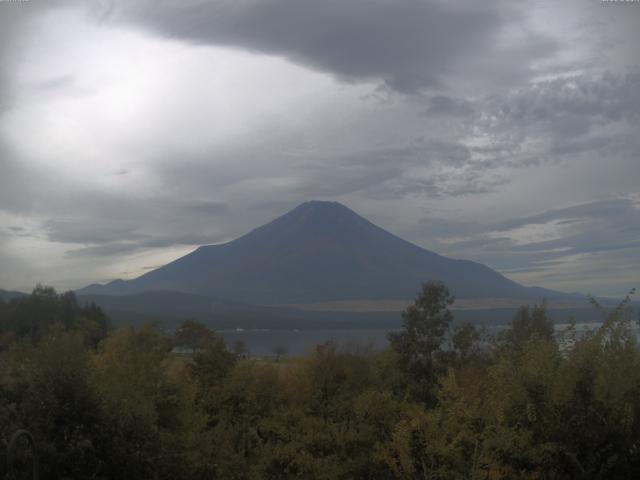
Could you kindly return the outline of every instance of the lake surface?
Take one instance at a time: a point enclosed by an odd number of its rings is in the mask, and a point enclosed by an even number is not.
[[[301,355],[313,351],[316,346],[330,340],[334,340],[341,346],[347,346],[355,348],[363,348],[368,347],[376,349],[382,349],[388,344],[387,337],[389,330],[385,329],[342,329],[338,330],[220,330],[216,332],[222,335],[229,346],[233,347],[234,343],[239,340],[244,342],[252,356],[271,356],[275,347],[284,346],[290,355]]]
[[[313,351],[317,345],[334,339],[340,347],[347,347],[351,349],[382,349],[388,345],[387,335],[392,329],[368,329],[304,330],[270,330],[266,329],[250,330],[217,330],[224,337],[228,345],[232,348],[235,342],[239,340],[244,342],[252,356],[272,356],[275,347],[284,346],[290,355],[301,355]],[[597,328],[601,325],[600,321],[576,324],[576,330],[581,331],[592,330]],[[504,326],[491,326],[486,329],[491,335],[505,328]],[[560,331],[566,328],[569,324],[563,323],[555,324],[556,331]],[[640,336],[640,332],[635,324],[636,334]]]

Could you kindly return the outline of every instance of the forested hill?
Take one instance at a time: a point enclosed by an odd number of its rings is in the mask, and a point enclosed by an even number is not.
[[[25,293],[20,292],[16,291],[12,291],[0,289],[0,300],[2,300],[6,302],[12,300],[12,299],[27,296],[27,294]]]

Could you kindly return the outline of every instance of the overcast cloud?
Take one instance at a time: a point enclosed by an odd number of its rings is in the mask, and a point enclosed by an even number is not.
[[[35,1],[0,3],[0,288],[28,290],[38,281],[64,289],[117,278],[132,278],[204,244],[228,241],[309,199],[339,200],[384,228],[437,253],[484,262],[523,284],[617,296],[640,283],[640,64],[636,55],[640,38],[640,4],[576,0],[565,1],[325,0]]]

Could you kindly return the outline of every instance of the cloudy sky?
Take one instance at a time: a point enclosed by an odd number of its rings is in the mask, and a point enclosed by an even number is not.
[[[581,0],[479,2],[475,0],[22,0],[0,0],[0,288],[30,290],[37,281],[65,289],[118,278],[131,278],[192,250],[195,246],[228,241],[310,199],[338,200],[377,224],[421,246],[448,256],[481,261],[523,284],[606,295],[622,295],[640,280],[640,2]]]

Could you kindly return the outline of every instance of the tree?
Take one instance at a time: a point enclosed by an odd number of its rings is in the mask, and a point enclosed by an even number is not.
[[[181,399],[179,387],[168,378],[167,365],[169,358],[170,341],[159,329],[147,325],[140,328],[124,327],[113,333],[101,346],[101,350],[94,360],[97,371],[93,382],[101,402],[101,409],[105,424],[99,436],[93,441],[103,457],[109,459],[102,472],[102,478],[132,479],[137,478],[172,478],[158,474],[170,464],[170,457],[166,452],[179,446],[174,439],[181,426]],[[166,447],[168,441],[172,448]]]
[[[469,323],[464,323],[464,324],[456,326],[453,331],[451,339],[454,352],[461,364],[464,363],[478,351],[478,346],[481,335],[477,328],[473,325]]]
[[[533,337],[536,336],[543,340],[553,340],[554,332],[553,322],[547,317],[546,306],[544,302],[540,305],[534,305],[532,309],[527,305],[522,306],[517,310],[511,323],[511,328],[505,332],[505,336],[508,342],[515,346],[519,346]]]
[[[192,319],[184,320],[176,331],[173,340],[173,347],[185,347],[190,349],[194,352],[207,348],[214,340],[215,335],[212,330],[205,325]]]
[[[94,304],[80,306],[74,293],[70,291],[59,295],[52,287],[37,285],[31,295],[13,299],[4,308],[0,309],[0,331],[6,333],[10,332],[15,339],[26,338],[33,342],[38,343],[47,337],[49,331],[57,329],[67,332],[76,332],[82,334],[85,344],[95,349],[101,340],[106,338],[110,327],[109,320],[102,310]],[[7,336],[1,342],[2,347],[6,347]]]
[[[276,358],[276,362],[279,362],[280,358],[288,353],[288,351],[286,347],[282,345],[278,345],[273,348],[273,353],[275,354]]]
[[[15,418],[14,432],[18,428],[25,428],[37,439],[42,478],[91,478],[99,471],[102,463],[99,451],[93,441],[104,427],[100,412],[100,400],[92,386],[93,366],[81,336],[56,329],[36,346],[26,342],[21,342],[8,351],[1,360],[0,411],[7,407]],[[0,429],[7,425],[1,424]]]
[[[203,392],[211,391],[211,387],[217,387],[232,370],[237,361],[237,356],[233,353],[228,351],[226,344],[223,338],[212,332],[213,336],[208,345],[204,348],[195,352],[192,358],[193,362],[190,366],[191,375],[200,386]]]
[[[244,341],[239,339],[235,341],[233,351],[236,356],[240,358],[241,358],[245,355],[248,354],[248,349]]]
[[[437,382],[437,376],[444,371],[442,366],[437,363],[442,354],[441,346],[444,341],[453,317],[448,308],[454,300],[446,286],[441,282],[430,281],[422,284],[422,291],[412,304],[402,313],[403,323],[403,331],[389,334],[389,339],[393,350],[398,356],[399,366],[416,388],[415,394],[419,399],[428,403],[434,401],[433,388]]]

